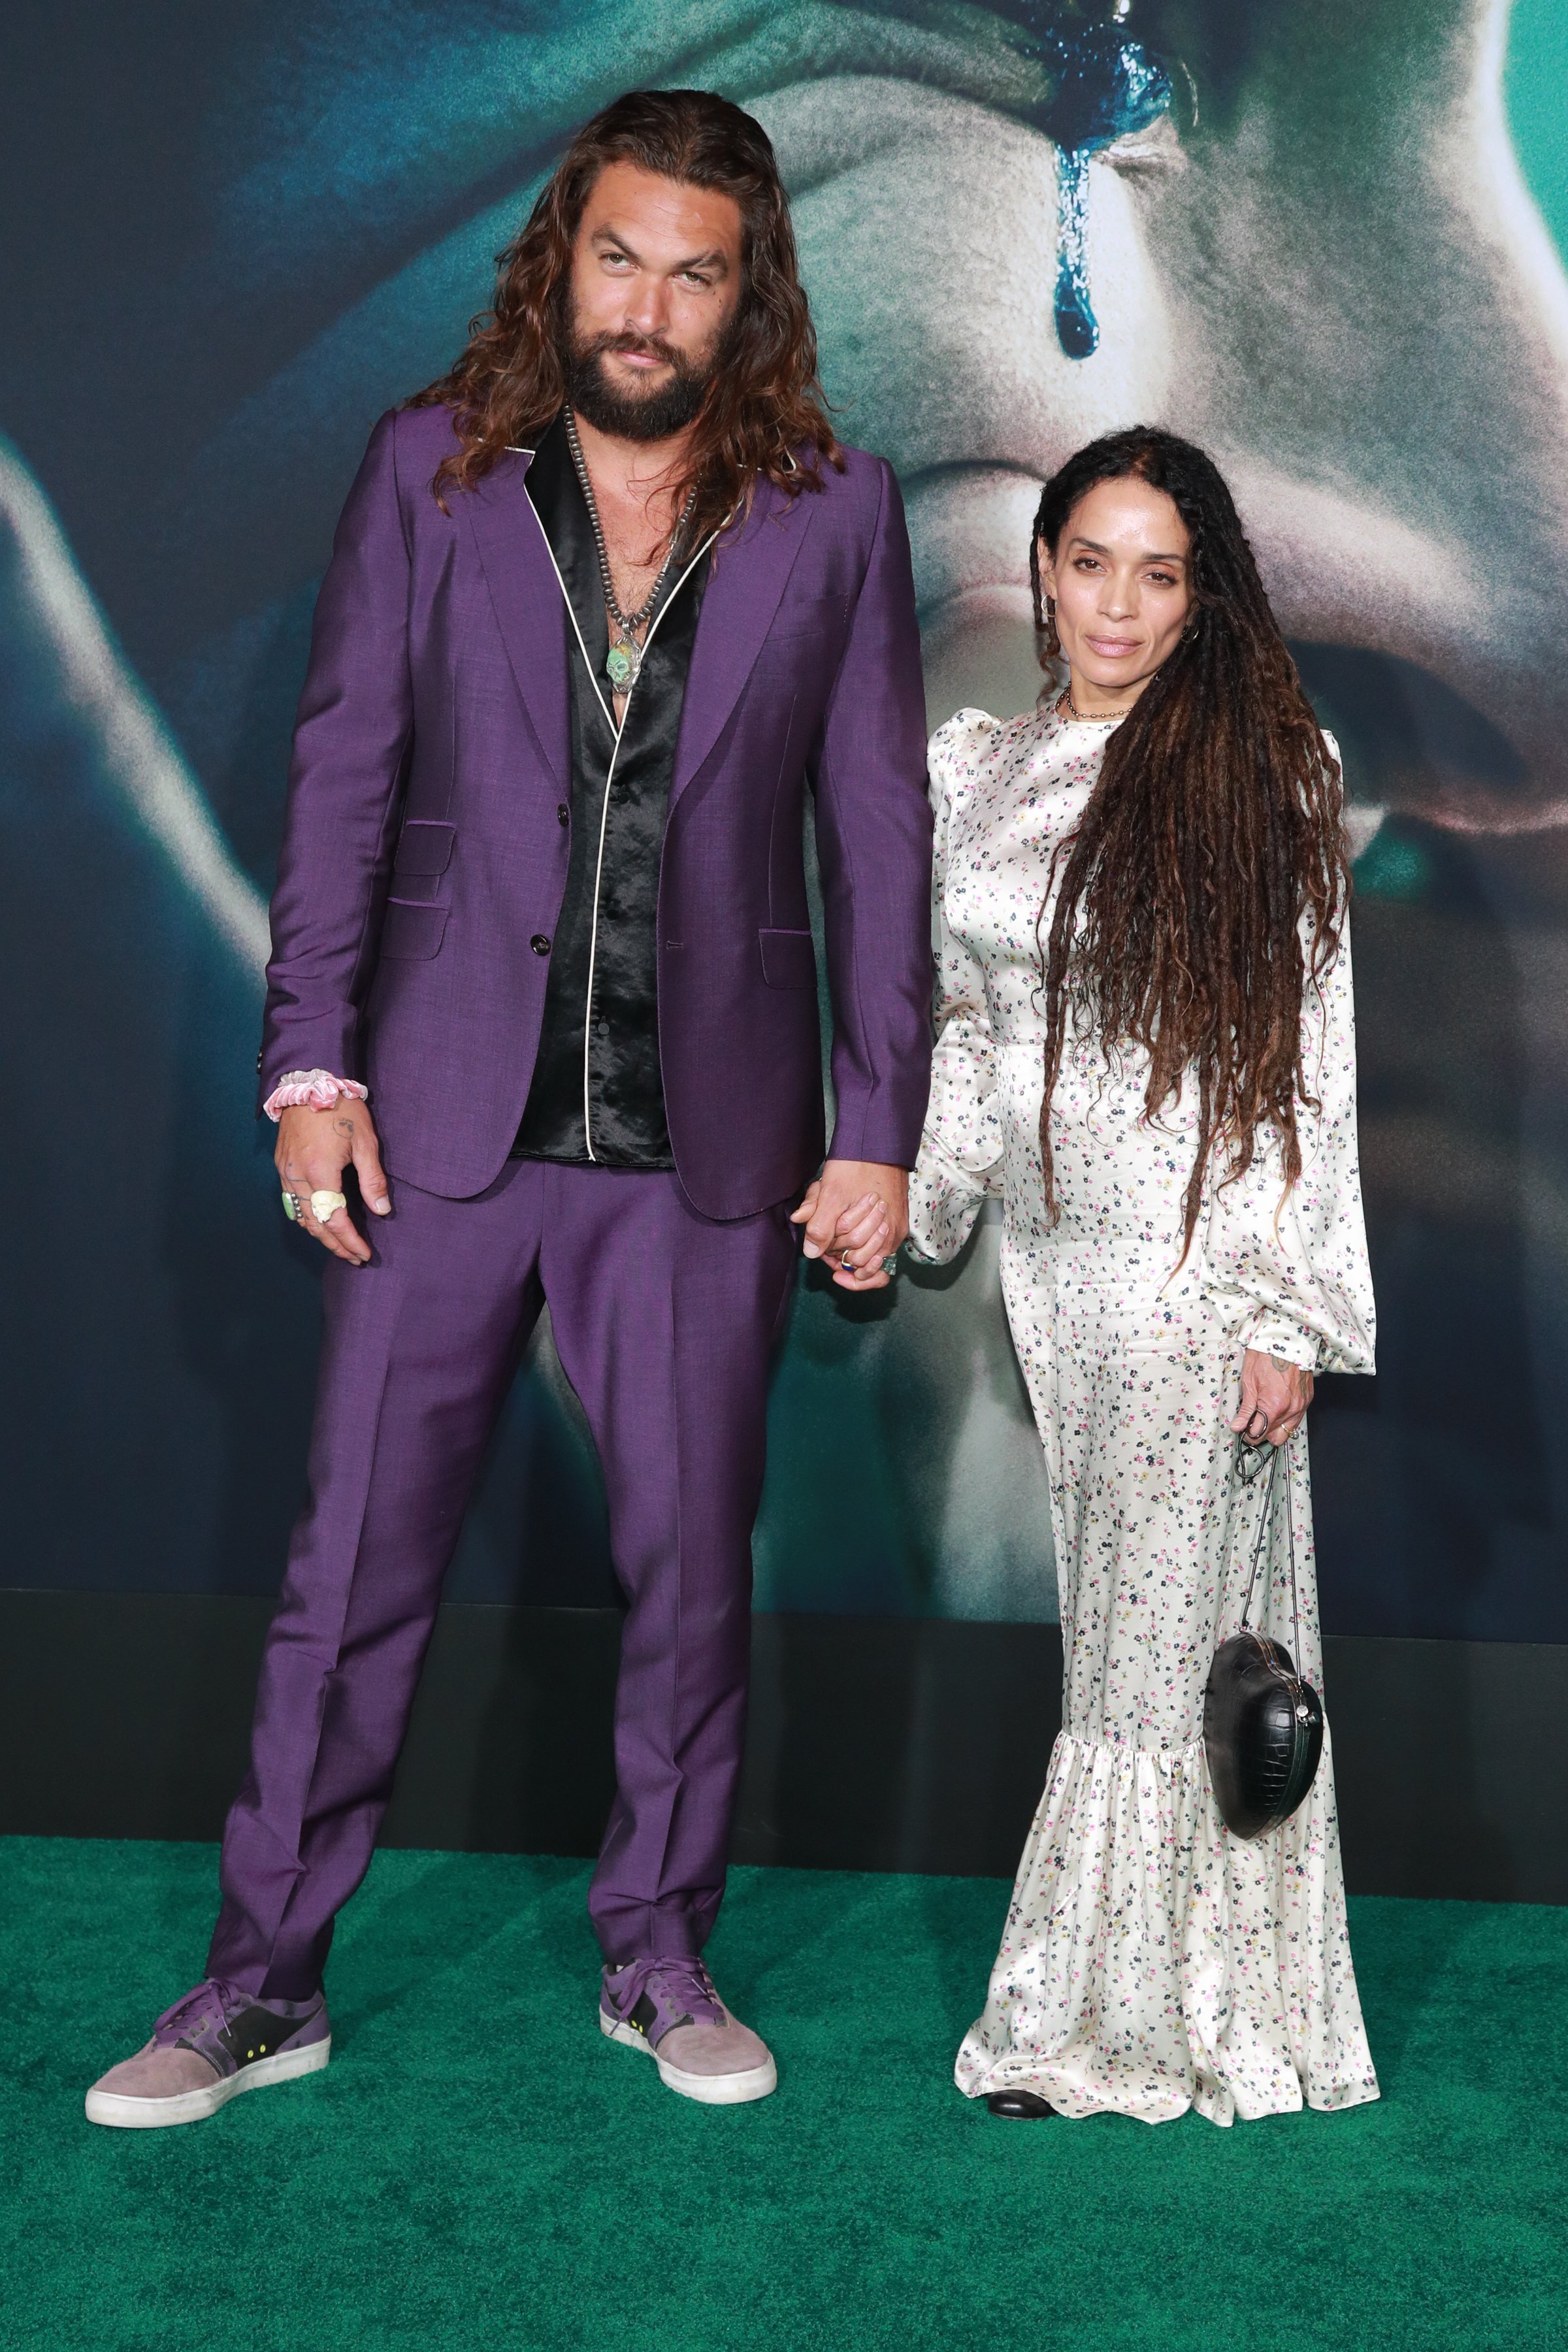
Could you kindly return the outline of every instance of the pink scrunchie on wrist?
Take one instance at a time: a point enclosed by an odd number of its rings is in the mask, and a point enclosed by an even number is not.
[[[319,1111],[330,1110],[341,1097],[368,1101],[368,1090],[362,1083],[342,1079],[324,1070],[286,1073],[262,1106],[266,1116],[276,1124],[285,1108],[307,1107]]]

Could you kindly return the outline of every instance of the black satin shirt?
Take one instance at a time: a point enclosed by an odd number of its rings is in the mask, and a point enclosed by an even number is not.
[[[627,699],[618,740],[605,662],[609,628],[591,522],[560,418],[542,436],[524,479],[552,551],[566,598],[571,720],[571,802],[559,812],[571,832],[567,884],[554,936],[535,1070],[512,1156],[644,1170],[672,1170],[658,1049],[657,905],[662,843],[687,677],[709,565],[708,551],[686,565],[679,556],[645,639],[642,667]]]

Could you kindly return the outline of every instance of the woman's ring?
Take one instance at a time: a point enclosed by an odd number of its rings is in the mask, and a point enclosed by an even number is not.
[[[885,1257],[881,1262],[881,1271],[890,1279],[896,1277],[899,1272],[899,1260],[896,1255]]]
[[[318,1223],[324,1226],[336,1211],[346,1207],[346,1196],[342,1191],[313,1190],[310,1197],[310,1207],[311,1214]]]
[[[287,1219],[291,1222],[298,1222],[298,1209],[293,1195],[285,1189],[281,1194],[281,1202],[283,1211]]]

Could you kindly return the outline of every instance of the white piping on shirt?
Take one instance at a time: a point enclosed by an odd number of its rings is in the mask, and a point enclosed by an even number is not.
[[[590,1161],[597,1165],[592,1139],[590,1088],[590,1065],[594,992],[600,895],[609,802],[625,720],[637,680],[628,688],[620,729],[616,725],[600,690],[576,615],[541,518],[529,501],[551,560],[590,682],[615,740],[606,774],[596,857],[584,1021],[584,1138]],[[721,533],[716,530],[700,546],[653,617],[641,648],[644,658],[660,623],[693,570]]]
[[[610,709],[606,707],[592,666],[572,603],[542,520],[530,499],[529,503],[540,530],[561,590],[563,601],[576,637],[591,686],[613,736],[618,740],[618,733]],[[521,453],[531,456],[532,452]]]

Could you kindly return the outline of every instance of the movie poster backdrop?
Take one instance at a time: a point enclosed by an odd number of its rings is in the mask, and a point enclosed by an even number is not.
[[[1568,36],[1552,0],[1258,0],[629,4],[631,0],[361,0],[126,10],[22,0],[3,94],[5,348],[0,352],[0,943],[6,1009],[5,1583],[197,1591],[272,1590],[303,1487],[320,1265],[283,1220],[253,1083],[268,892],[312,604],[337,511],[375,415],[446,366],[571,129],[624,86],[707,85],[754,110],[781,154],[840,431],[895,463],[910,515],[932,723],[964,704],[1012,713],[1038,692],[1026,584],[1029,522],[1042,477],[1090,435],[1147,418],[1200,439],[1226,468],[1312,697],[1343,747],[1355,827],[1362,1139],[1381,1336],[1376,1381],[1325,1381],[1311,1423],[1326,1624],[1334,1632],[1568,1639],[1568,284],[1563,274]],[[992,1223],[956,1265],[849,1302],[805,1269],[774,1391],[771,1465],[757,1549],[760,1607],[1040,1621],[1057,1612],[1045,1475],[1002,1316]],[[613,1596],[597,1472],[544,1328],[521,1369],[451,1579],[456,1597],[595,1603]]]

